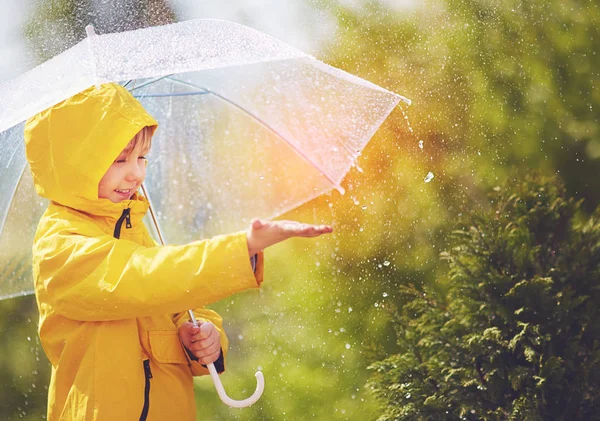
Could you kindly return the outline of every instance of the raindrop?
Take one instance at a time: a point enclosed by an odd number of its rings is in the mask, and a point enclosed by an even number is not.
[[[385,297],[383,298],[388,297],[388,293],[387,292],[383,292],[382,297]]]
[[[424,179],[425,184],[426,183],[429,183],[434,178],[434,174],[432,172],[428,172],[428,173]]]
[[[390,261],[385,260],[383,263],[383,265],[387,267],[388,266],[390,266]]]
[[[423,149],[423,140],[419,140],[418,145],[420,149]]]

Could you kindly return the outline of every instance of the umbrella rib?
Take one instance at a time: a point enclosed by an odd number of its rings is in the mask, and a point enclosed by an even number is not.
[[[164,97],[178,97],[187,96],[202,95],[209,94],[212,92],[206,91],[200,91],[196,92],[175,93],[165,94],[150,94],[134,95],[135,98],[143,98]]]
[[[130,89],[128,90],[131,92],[138,89],[142,88],[146,86],[154,83],[166,78],[170,78],[168,77],[172,75],[167,75],[163,76],[160,76],[145,82],[140,85],[135,85]],[[128,84],[132,82],[132,80],[129,80],[122,86],[127,87]]]
[[[206,92],[214,95],[224,101],[232,105],[248,115],[264,127],[273,133],[277,137],[284,142],[298,154],[302,158],[318,171],[324,177],[339,191],[343,194],[344,188],[334,181],[319,165],[314,162],[297,147],[290,142],[281,134],[277,130],[272,127],[265,121],[247,109],[222,95],[212,90],[202,87],[168,76],[166,78],[172,81],[198,89],[206,91]]]
[[[7,163],[5,168],[9,168],[11,163],[17,153],[18,151],[19,153],[19,149],[17,146],[13,151],[10,158],[9,157],[8,163]]]
[[[9,197],[12,199],[13,198],[20,183],[26,166],[26,164],[24,163],[19,175],[18,180],[13,189]],[[0,233],[2,232],[4,225],[6,222],[10,208],[7,208],[6,213],[3,217],[1,222],[0,225]]]

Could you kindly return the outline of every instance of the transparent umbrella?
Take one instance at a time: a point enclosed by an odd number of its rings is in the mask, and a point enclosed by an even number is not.
[[[36,225],[47,204],[35,194],[24,153],[23,126],[27,118],[91,86],[106,82],[120,82],[130,90],[159,123],[153,142],[146,185],[155,218],[146,224],[171,243],[183,243],[245,228],[253,217],[272,219],[332,189],[344,192],[341,182],[373,134],[400,101],[409,102],[406,98],[328,65],[263,33],[235,23],[215,20],[193,20],[174,24],[112,34],[96,35],[89,26],[87,39],[21,76],[0,86],[0,299],[31,293],[30,252]]]

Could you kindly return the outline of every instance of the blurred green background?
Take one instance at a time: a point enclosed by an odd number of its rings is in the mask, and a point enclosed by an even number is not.
[[[285,216],[308,222],[333,224],[336,233],[323,239],[290,241],[267,250],[266,281],[260,291],[240,294],[212,307],[223,315],[231,342],[227,372],[221,377],[232,398],[244,398],[255,389],[254,371],[260,368],[266,376],[266,390],[261,400],[250,409],[235,410],[221,404],[208,377],[195,379],[199,420],[365,420],[378,418],[378,405],[366,385],[370,375],[367,366],[397,351],[389,310],[401,306],[400,287],[409,283],[435,285],[448,268],[438,257],[449,246],[448,235],[461,215],[489,206],[485,195],[496,186],[510,186],[517,174],[532,170],[563,178],[569,195],[583,199],[587,212],[600,204],[600,89],[600,5],[591,1],[547,0],[437,0],[395,8],[392,2],[341,2],[321,0],[306,3],[335,22],[335,35],[315,53],[319,59],[412,99],[413,105],[396,109],[376,134],[343,184],[347,194],[330,193]],[[49,368],[37,336],[37,310],[33,296],[0,300],[0,420],[37,420],[44,419]],[[40,43],[40,22],[60,22],[67,44],[84,37],[85,0],[39,1],[25,31],[32,45]],[[166,23],[180,19],[167,1],[150,0],[130,2],[134,9],[121,20],[128,25],[113,30]],[[37,52],[41,61],[59,52],[40,47]],[[97,23],[100,32],[111,32]]]

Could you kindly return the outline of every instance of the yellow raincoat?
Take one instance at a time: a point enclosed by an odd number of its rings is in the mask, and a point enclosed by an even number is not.
[[[221,332],[223,353],[228,346],[219,315],[201,307],[243,290],[257,287],[262,281],[262,255],[259,255],[257,271],[253,273],[249,259],[246,236],[243,232],[178,246],[156,246],[141,220],[149,207],[146,199],[136,194],[131,200],[118,203],[98,198],[98,183],[113,161],[140,129],[158,124],[125,89],[116,84],[106,84],[98,88],[91,88],[39,114],[28,121],[25,128],[26,151],[38,194],[52,200],[38,227],[33,248],[33,269],[36,295],[40,314],[39,334],[45,351],[52,365],[52,375],[49,389],[48,420],[96,420],[100,421],[135,420],[159,421],[171,420],[182,421],[197,419],[192,376],[207,374],[207,370],[197,362],[190,360],[178,338],[178,327],[188,320],[186,309],[195,307],[198,319],[213,322]]]

